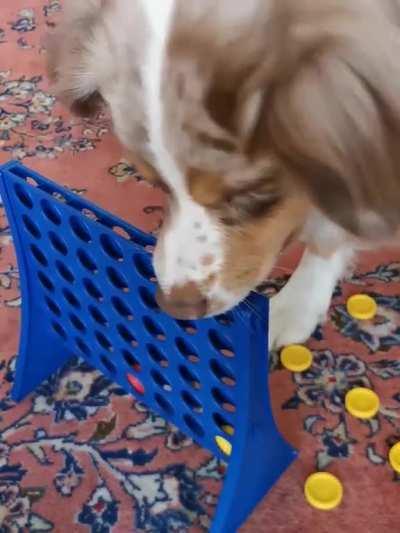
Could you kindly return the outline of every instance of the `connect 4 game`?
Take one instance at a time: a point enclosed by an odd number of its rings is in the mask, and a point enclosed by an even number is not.
[[[227,463],[228,469],[211,531],[215,533],[233,533],[295,458],[296,452],[280,436],[274,421],[269,400],[267,346],[268,303],[264,297],[254,294],[250,296],[251,306],[241,305],[222,316],[196,321],[178,321],[160,311],[155,300],[156,281],[152,267],[152,255],[155,239],[16,162],[11,162],[0,168],[1,191],[15,245],[21,278],[22,308],[20,344],[13,395],[16,401],[21,400],[72,357],[79,355],[138,399]]]

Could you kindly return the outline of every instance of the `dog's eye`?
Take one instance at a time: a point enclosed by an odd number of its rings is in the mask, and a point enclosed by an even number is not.
[[[254,221],[266,216],[274,211],[274,210],[280,203],[282,196],[278,193],[274,194],[266,195],[249,194],[243,195],[237,195],[233,197],[228,201],[219,207],[218,212],[223,223],[232,226],[239,225],[245,222]]]
[[[196,171],[191,171],[188,175],[190,192],[195,201],[207,208],[216,212],[222,222],[228,225],[239,225],[243,222],[256,219],[265,216],[273,210],[281,201],[283,194],[281,183],[278,173],[274,174],[270,173],[244,186],[240,189],[230,188],[228,184],[220,177]]]
[[[245,222],[254,221],[269,215],[279,206],[284,196],[284,191],[279,182],[273,179],[261,180],[242,190],[232,191],[217,208],[219,214],[222,221],[228,225],[239,225]]]

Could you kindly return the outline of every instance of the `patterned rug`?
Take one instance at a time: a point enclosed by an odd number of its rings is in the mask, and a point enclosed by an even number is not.
[[[207,531],[217,500],[226,467],[170,426],[78,359],[39,388],[37,392],[16,406],[8,396],[13,381],[20,315],[19,275],[6,218],[1,210],[0,231],[0,532],[134,532],[175,533]],[[400,270],[399,251],[387,251],[363,256],[356,270],[336,291],[327,325],[317,330],[309,345],[314,350],[314,363],[310,372],[292,375],[280,367],[276,356],[272,358],[271,388],[275,413],[283,435],[300,450],[300,457],[268,495],[244,527],[242,532],[303,533],[352,532],[356,527],[370,533],[394,533],[400,530],[400,478],[389,468],[386,458],[390,445],[400,439]],[[163,194],[142,181],[135,169],[124,160],[105,116],[91,123],[70,117],[51,97],[44,73],[45,52],[41,43],[47,28],[54,25],[61,9],[59,0],[0,0],[0,163],[14,157],[148,231],[156,231],[162,216]],[[325,469],[337,475],[344,484],[345,495],[341,507],[330,513],[314,511],[303,500],[303,479],[315,469]],[[356,384],[371,387],[380,395],[382,407],[377,418],[363,423],[348,416],[343,409],[344,393]],[[349,295],[361,291],[375,296],[380,310],[375,320],[361,323],[349,318],[344,303]],[[283,259],[265,290],[272,292],[284,284],[298,254],[295,250]]]

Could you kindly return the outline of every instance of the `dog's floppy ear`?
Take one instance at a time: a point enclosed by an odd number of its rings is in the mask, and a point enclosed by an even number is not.
[[[292,42],[297,52],[288,55],[290,63],[277,65],[277,75],[267,79],[257,122],[248,143],[248,152],[254,156],[269,150],[278,155],[294,177],[306,190],[317,207],[338,224],[355,235],[368,238],[387,237],[400,223],[400,30],[384,21],[347,21],[343,19],[341,24],[314,39],[310,30],[309,38]]]

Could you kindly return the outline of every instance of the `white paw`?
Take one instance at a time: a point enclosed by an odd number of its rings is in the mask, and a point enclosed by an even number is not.
[[[342,274],[353,250],[346,248],[339,248],[334,254],[326,258],[321,257],[306,250],[297,268],[288,282],[278,294],[271,299],[269,343],[270,349],[276,349],[289,344],[303,343],[311,336],[318,324],[324,321],[328,312],[333,291],[336,283]]]
[[[290,344],[301,344],[308,340],[318,325],[325,320],[329,304],[329,302],[320,301],[317,297],[314,301],[302,298],[296,299],[294,293],[291,294],[292,298],[286,298],[286,294],[281,293],[271,299],[270,304],[269,337],[269,344],[270,350],[277,349]]]

